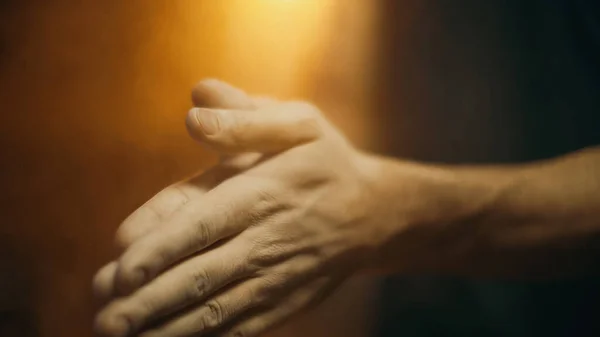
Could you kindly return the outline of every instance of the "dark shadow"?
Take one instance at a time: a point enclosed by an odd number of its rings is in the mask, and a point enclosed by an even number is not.
[[[33,285],[33,279],[30,269],[31,265],[27,258],[20,254],[17,249],[13,249],[11,240],[4,239],[0,239],[0,336],[5,337],[34,337],[39,336],[34,302]]]
[[[379,64],[380,106],[376,111],[387,154],[424,161],[452,163],[513,163],[551,157],[600,143],[600,85],[598,48],[600,41],[600,14],[598,1],[538,0],[481,1],[477,0],[446,1],[438,0],[382,0],[381,34],[383,38]],[[597,336],[600,329],[600,279],[586,278],[540,282],[501,282],[454,279],[393,277],[387,280],[384,287],[381,336],[425,337],[462,336]]]

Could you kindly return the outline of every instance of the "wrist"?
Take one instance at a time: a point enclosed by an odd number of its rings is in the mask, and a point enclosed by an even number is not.
[[[457,270],[476,254],[478,242],[478,219],[486,216],[498,193],[497,185],[487,180],[474,178],[458,169],[388,159],[377,157],[368,157],[369,179],[374,202],[371,206],[373,216],[369,225],[375,241],[373,259],[370,264],[377,270],[411,273],[437,273]]]

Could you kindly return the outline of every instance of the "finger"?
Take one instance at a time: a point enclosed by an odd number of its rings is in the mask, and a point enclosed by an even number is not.
[[[279,101],[273,98],[265,96],[254,96],[253,98],[252,96],[253,104],[256,108],[264,108],[272,106],[280,103]]]
[[[261,288],[268,287],[262,279],[252,279],[245,282],[240,283],[228,289],[214,297],[204,304],[185,313],[164,324],[158,326],[146,331],[139,335],[141,337],[170,337],[199,336],[219,328],[254,307],[266,304],[267,298],[260,294],[264,292]]]
[[[239,175],[224,182],[195,201],[188,204],[170,218],[169,225],[148,234],[129,248],[120,259],[115,281],[115,285],[120,293],[127,294],[153,278],[170,265],[205,248],[222,239],[227,238],[242,231],[254,223],[274,214],[279,211],[277,203],[271,196],[275,191],[276,187],[264,182],[257,183],[255,178]]]
[[[189,182],[177,184],[168,187],[156,195],[126,218],[119,227],[115,235],[115,242],[118,249],[123,251],[140,238],[145,235],[160,224],[167,218],[182,206],[189,202],[191,198],[203,193],[210,189],[212,184],[212,177],[204,181],[201,179],[197,179],[197,185],[193,185]],[[205,174],[204,178],[209,178]]]
[[[234,282],[255,272],[255,268],[246,261],[251,247],[250,242],[238,236],[226,244],[183,262],[162,275],[130,296],[113,302],[98,315],[97,329],[105,335],[114,336],[122,336],[128,332],[137,331],[155,320],[199,302],[214,292],[230,283]],[[125,322],[121,331],[108,331],[109,326],[104,322],[112,322],[119,319]]]
[[[120,250],[124,250],[139,238],[157,226],[162,220],[170,215],[189,200],[189,195],[196,191],[192,189],[188,192],[187,183],[170,186],[161,192],[126,219],[117,232],[116,237],[116,242],[117,246]],[[192,99],[195,105],[210,108],[245,109],[249,109],[255,106],[255,100],[240,90],[224,82],[214,79],[207,79],[198,83],[192,90]],[[205,183],[200,179],[198,188],[203,192],[215,186],[209,182]]]
[[[196,107],[211,108],[234,109],[247,110],[256,108],[269,106],[278,103],[275,99],[263,96],[257,97],[251,97],[241,90],[221,81],[212,79],[208,79],[198,83],[192,91],[192,100]],[[221,156],[222,161],[235,156]]]
[[[197,197],[222,182],[244,171],[248,168],[253,166],[263,157],[259,154],[243,154],[224,160],[217,166],[200,175],[180,184],[192,186],[199,189],[200,194],[195,197]],[[170,216],[182,207],[186,202],[175,208],[169,209],[164,213],[139,211],[144,215],[135,216],[124,223],[119,230],[117,236],[117,240],[124,251],[135,242],[162,224],[167,223]],[[98,299],[101,304],[110,298],[115,297],[117,293],[115,285],[115,280],[118,264],[115,262],[99,271],[96,276],[93,283],[93,287]],[[144,206],[151,207],[153,203],[157,204],[156,208],[165,207],[159,205],[165,193],[170,193],[163,191]],[[196,192],[190,191],[185,193],[191,197]]]
[[[259,152],[264,153],[281,151],[316,140],[321,137],[322,133],[320,115],[316,109],[307,104],[301,103],[287,103],[250,111],[194,108],[189,112],[186,122],[188,131],[193,138],[212,147],[221,153]]]
[[[286,295],[288,291],[306,283],[314,277],[315,265],[313,261],[299,259],[293,263],[271,267],[267,269],[261,268],[261,277],[253,278],[230,287],[213,296],[201,307],[196,308],[146,332],[148,336],[189,336],[199,334],[222,327],[244,314],[250,309],[267,305]],[[256,273],[262,260],[260,257],[257,262],[250,258],[252,246],[245,246],[251,249],[245,249],[246,256],[243,260],[245,265],[244,269],[246,273]]]
[[[239,89],[219,80],[213,79],[207,79],[199,82],[192,90],[192,101],[195,107],[249,110],[257,108],[270,106],[278,103],[278,100],[265,96],[251,96]]]
[[[135,242],[150,232],[159,225],[166,222],[169,217],[189,202],[198,198],[225,180],[241,172],[254,163],[249,159],[244,157],[243,159],[223,165],[216,166],[195,177],[168,187],[160,192],[130,215],[120,226],[115,236],[116,245],[121,251],[125,250]]]
[[[112,262],[100,269],[96,274],[93,280],[93,291],[95,299],[99,302],[100,305],[104,304],[107,300],[113,296],[113,292],[114,276],[116,272],[117,268],[117,262]]]
[[[248,110],[256,108],[255,101],[243,91],[219,80],[213,79],[207,79],[199,82],[192,90],[192,99],[194,106],[206,108],[218,108],[233,109]]]
[[[283,301],[262,312],[257,313],[241,320],[222,330],[215,336],[224,337],[255,337],[260,336],[278,326],[294,315],[318,303],[340,283],[332,282],[326,278],[322,278],[313,282],[307,286],[295,292]]]

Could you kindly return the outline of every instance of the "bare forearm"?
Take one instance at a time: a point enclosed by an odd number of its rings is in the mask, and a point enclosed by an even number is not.
[[[557,159],[524,165],[485,167],[429,166],[382,160],[380,175],[388,202],[381,211],[382,214],[394,214],[397,218],[387,222],[384,232],[390,239],[383,244],[379,259],[389,266],[402,271],[483,276],[548,277],[584,272],[595,272],[592,265],[600,256],[600,148],[591,148]]]

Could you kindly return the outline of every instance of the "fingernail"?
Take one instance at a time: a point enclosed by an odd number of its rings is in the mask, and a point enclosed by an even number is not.
[[[220,122],[219,113],[214,110],[199,108],[194,108],[192,112],[195,122],[200,126],[204,134],[209,135],[213,135],[219,132],[220,128]]]

